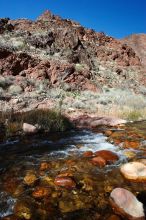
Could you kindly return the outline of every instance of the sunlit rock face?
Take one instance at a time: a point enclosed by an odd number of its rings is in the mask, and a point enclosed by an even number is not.
[[[144,34],[134,34],[127,37],[123,39],[122,38],[122,42],[123,42],[130,46],[134,49],[136,53],[140,58],[145,69],[146,72],[146,53],[145,55],[146,47],[146,34],[142,33]]]
[[[111,204],[116,213],[118,213],[124,217],[125,217],[130,220],[143,220],[145,219],[143,207],[143,204],[137,200],[135,196],[129,191],[125,189],[121,188],[116,188],[111,192],[110,199]]]
[[[134,90],[139,90],[138,85],[142,84],[143,71],[140,59],[132,48],[120,41],[109,36],[102,32],[98,33],[91,29],[84,28],[78,23],[69,19],[63,19],[47,10],[35,21],[31,21],[27,19],[9,20],[11,19],[0,19],[0,65],[4,67],[1,70],[1,75],[6,76],[11,75],[16,77],[21,76],[21,80],[30,78],[40,80],[46,80],[51,87],[55,87],[60,86],[62,82],[70,85],[71,89],[90,90],[97,92],[105,85],[112,87],[130,88]],[[25,84],[24,87],[24,92],[29,90],[29,86]],[[39,64],[43,61],[48,61],[41,65]]]

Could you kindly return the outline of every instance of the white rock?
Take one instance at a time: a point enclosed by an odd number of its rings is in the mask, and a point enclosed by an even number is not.
[[[25,133],[29,133],[33,134],[37,133],[38,130],[36,126],[26,123],[23,123],[23,130]]]
[[[142,203],[138,201],[134,194],[133,194],[129,191],[125,189],[121,188],[116,188],[111,192],[110,199],[111,204],[116,213],[120,214],[130,220],[143,220],[145,219],[144,215],[145,216],[144,212],[143,205]]]
[[[121,166],[120,170],[123,175],[126,179],[140,182],[141,181],[146,181],[146,165],[140,162],[129,162],[131,163],[127,163]]]

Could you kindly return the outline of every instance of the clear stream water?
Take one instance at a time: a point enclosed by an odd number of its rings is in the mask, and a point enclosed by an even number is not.
[[[13,214],[13,209],[17,201],[26,198],[31,195],[31,191],[34,186],[30,189],[25,186],[21,195],[17,196],[12,192],[10,192],[14,190],[7,190],[8,187],[4,186],[10,184],[10,189],[13,184],[13,181],[11,185],[11,179],[16,178],[21,185],[23,185],[23,180],[25,173],[29,170],[35,170],[35,172],[38,172],[38,168],[41,163],[45,161],[49,162],[53,164],[52,161],[55,161],[56,164],[60,163],[60,165],[55,165],[55,169],[52,164],[51,170],[42,175],[49,175],[54,176],[61,170],[66,169],[65,167],[66,161],[73,159],[79,161],[79,167],[75,173],[77,179],[78,179],[82,182],[87,176],[93,178],[93,183],[97,182],[97,179],[99,185],[94,187],[96,192],[98,189],[102,195],[102,193],[106,192],[107,193],[111,190],[105,189],[105,188],[114,186],[123,185],[123,180],[121,176],[119,176],[119,171],[116,171],[120,164],[126,162],[126,157],[124,155],[124,150],[119,147],[112,144],[107,141],[107,137],[101,133],[93,132],[88,130],[84,130],[80,131],[73,131],[62,133],[48,134],[48,136],[41,136],[43,137],[33,136],[35,137],[28,136],[22,139],[8,140],[4,143],[0,144],[0,218]],[[83,165],[80,165],[82,160],[81,159],[83,152],[90,151],[94,152],[106,149],[117,153],[119,157],[119,161],[113,165],[109,165],[103,170],[94,167],[93,170],[87,167],[80,170]],[[60,206],[56,205],[58,212],[53,219],[80,219],[81,215],[86,214],[90,208],[93,212],[93,216],[92,216],[87,219],[92,219],[96,212],[103,215],[104,209],[104,201],[103,204],[102,209],[100,203],[95,209],[93,204],[93,207],[89,208],[83,205],[81,205],[83,213],[78,215],[74,214],[79,211],[71,207],[69,213],[65,211],[60,211]],[[79,190],[75,193],[79,193],[79,201],[82,200],[82,196],[91,197],[92,193]],[[70,191],[66,196],[62,195],[62,199],[66,200],[72,195]],[[59,204],[61,197],[54,201]],[[93,193],[94,200],[98,199],[97,196]],[[136,186],[130,185],[130,186],[134,191]],[[117,175],[117,180],[115,183],[115,175]],[[40,219],[35,217],[31,217],[31,219]],[[99,187],[103,187],[105,191],[101,188],[101,192]],[[129,184],[125,183],[128,189]],[[44,202],[41,200],[39,204]],[[75,203],[74,207],[78,206]],[[109,213],[112,213],[110,209]],[[51,173],[54,171],[54,174]]]

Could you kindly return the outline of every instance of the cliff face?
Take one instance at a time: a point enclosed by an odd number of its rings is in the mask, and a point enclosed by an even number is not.
[[[139,57],[143,66],[144,66],[145,72],[146,70],[146,34],[135,34],[131,35],[123,39],[122,42],[126,43],[128,45],[133,48],[133,51],[134,49],[136,53]]]
[[[46,89],[52,87],[64,87],[73,90],[79,89],[83,90],[87,89],[95,91],[100,91],[103,86],[133,89],[134,91],[138,91],[139,85],[145,84],[143,76],[142,62],[144,65],[144,60],[140,61],[141,57],[145,53],[141,48],[139,53],[135,53],[135,52],[141,43],[137,44],[135,48],[131,43],[132,48],[126,44],[127,40],[124,40],[124,43],[111,37],[107,36],[103,33],[97,33],[93,30],[84,28],[78,23],[67,19],[63,19],[58,16],[52,15],[52,12],[47,11],[35,21],[31,21],[26,19],[11,20],[9,19],[0,19],[0,79],[5,80],[10,77],[12,82],[20,86],[24,92],[34,91],[35,85],[41,82],[45,82]],[[5,88],[6,92],[9,91],[10,84],[8,82]]]

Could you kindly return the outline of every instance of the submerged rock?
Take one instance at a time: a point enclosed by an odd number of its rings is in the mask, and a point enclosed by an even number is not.
[[[121,166],[120,170],[124,177],[129,180],[134,181],[140,182],[145,181],[146,181],[146,165],[142,164],[144,163],[138,162],[129,162],[131,163],[127,163]]]
[[[143,204],[137,200],[137,198],[129,191],[125,189],[121,188],[117,188],[113,190],[110,195],[110,202],[112,207],[115,211],[117,213],[126,218],[130,220],[144,220],[145,218],[143,206]]]
[[[106,164],[110,164],[116,162],[119,158],[117,154],[111,151],[106,150],[103,150],[95,152],[95,155],[98,157],[100,157],[104,159],[106,163]]]
[[[72,181],[72,178],[68,177],[56,177],[54,182],[56,186],[64,187],[64,188],[68,189],[72,189],[76,187],[76,184],[73,179]]]
[[[27,172],[25,177],[24,178],[24,183],[27,185],[33,185],[37,180],[37,178],[35,174],[31,172]]]
[[[17,219],[21,218],[19,219],[25,219],[27,220],[32,219],[32,209],[30,205],[31,204],[26,201],[17,201],[17,202],[14,208],[14,214],[19,218]]]
[[[91,162],[92,164],[101,168],[105,166],[106,165],[106,161],[104,160],[105,159],[99,156],[95,157],[91,160]]]
[[[36,198],[42,198],[47,196],[52,192],[48,189],[50,188],[47,188],[39,186],[39,187],[36,188],[32,194],[33,197]]]
[[[91,151],[85,151],[83,154],[84,157],[92,157],[93,156],[93,152]]]

